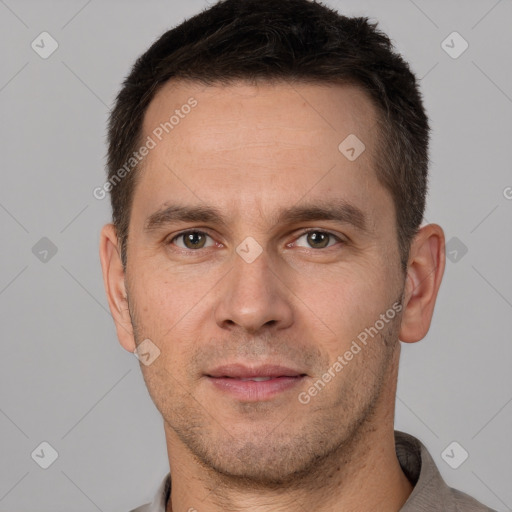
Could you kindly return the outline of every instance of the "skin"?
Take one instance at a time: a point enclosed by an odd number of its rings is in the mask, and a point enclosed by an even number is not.
[[[406,275],[401,271],[394,207],[390,193],[379,182],[374,172],[376,111],[365,93],[350,85],[243,83],[207,87],[185,82],[169,82],[158,92],[145,114],[143,139],[193,96],[199,104],[148,154],[134,196],[128,239],[127,266],[123,271],[115,229],[108,223],[101,232],[100,255],[106,292],[121,346],[132,353],[142,340],[149,338],[162,353],[151,365],[140,364],[149,393],[163,418],[173,488],[166,511],[320,511],[398,511],[414,488],[402,471],[395,453],[393,425],[400,342],[417,342],[427,334],[445,265],[443,229],[434,223],[422,227],[413,241]],[[216,389],[204,375],[212,367],[235,361],[252,365],[269,362],[300,369],[307,376],[295,387],[262,401],[242,401]],[[276,212],[305,202],[316,203],[340,198],[359,208],[366,217],[366,232],[347,222],[319,219],[296,223],[275,223]],[[360,333],[372,325],[400,298],[403,309],[306,405],[297,400],[300,392],[307,391],[349,347]],[[226,216],[226,224],[180,221],[145,233],[145,220],[163,205],[175,203],[214,206]],[[349,161],[337,148],[348,134],[356,134],[367,148],[355,161]],[[249,236],[257,241],[263,252],[250,264],[235,249]],[[208,235],[191,246],[178,233],[194,228]],[[302,233],[308,227],[335,235],[321,242]]]

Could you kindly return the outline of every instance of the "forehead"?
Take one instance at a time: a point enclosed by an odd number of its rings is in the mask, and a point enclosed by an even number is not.
[[[209,143],[214,142],[213,149],[218,150],[222,138],[228,136],[231,140],[237,135],[241,138],[248,135],[259,141],[271,140],[275,132],[279,132],[282,139],[298,136],[297,144],[318,134],[322,136],[327,144],[351,133],[356,134],[370,144],[377,113],[370,97],[357,86],[346,84],[293,83],[283,81],[250,83],[239,81],[224,85],[205,86],[193,81],[169,81],[156,93],[145,114],[143,124],[143,134],[148,135],[170,120],[171,127],[162,134],[164,138],[172,132],[174,138],[194,149],[208,151],[211,147]],[[192,129],[196,134],[199,128],[204,138],[190,137]],[[314,137],[310,142],[318,142]],[[190,108],[192,101],[196,106]]]
[[[362,205],[370,196],[378,201],[378,193],[384,193],[374,171],[377,112],[371,101],[364,92],[352,85],[296,84],[283,82],[250,84],[241,82],[226,85],[210,86],[182,81],[166,83],[149,104],[143,123],[143,140],[153,139],[154,146],[143,161],[140,180],[135,193],[134,207],[138,196],[151,211],[177,198],[217,205],[221,208],[235,205],[240,210],[252,206],[261,212],[276,204],[293,204],[307,195],[308,202],[314,201],[315,197],[324,199],[340,197]],[[358,151],[365,149],[356,159],[349,159],[341,150],[346,139]],[[366,208],[373,207],[366,201]]]

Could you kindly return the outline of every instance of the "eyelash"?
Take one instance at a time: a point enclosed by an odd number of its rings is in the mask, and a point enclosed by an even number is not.
[[[343,239],[331,232],[320,229],[310,228],[303,231],[297,236],[297,240],[306,235],[310,233],[320,233],[328,236],[335,239],[337,242],[346,243]],[[195,229],[184,231],[179,233],[170,239],[167,243],[167,245],[171,245],[175,240],[188,234],[197,233],[208,236],[213,239],[213,237],[207,232]],[[183,252],[190,253],[198,252],[205,248],[195,249],[191,249],[178,247],[179,250]],[[315,251],[319,251],[328,249],[334,246],[331,245],[321,249],[309,248],[310,250]]]

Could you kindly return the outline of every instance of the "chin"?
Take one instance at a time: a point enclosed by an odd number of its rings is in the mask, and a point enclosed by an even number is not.
[[[260,446],[249,443],[239,452],[220,459],[215,457],[208,461],[208,466],[217,473],[229,479],[233,485],[237,483],[246,487],[251,486],[255,487],[278,488],[297,482],[301,475],[309,474],[311,461],[299,460],[296,456],[292,459],[288,458],[280,450],[276,450],[271,454],[263,454]],[[270,448],[267,443],[266,449]],[[288,449],[283,451],[289,453]]]
[[[270,430],[257,436],[255,432],[245,432],[245,442],[241,440],[244,436],[240,431],[231,436],[224,433],[223,439],[195,439],[189,447],[201,465],[230,481],[230,485],[259,488],[279,488],[296,485],[304,478],[311,475],[311,471],[333,452],[333,448],[325,445],[321,448],[322,444],[319,439],[313,439],[310,431],[309,435],[288,429],[285,434],[277,435]],[[275,429],[275,422],[271,427]]]

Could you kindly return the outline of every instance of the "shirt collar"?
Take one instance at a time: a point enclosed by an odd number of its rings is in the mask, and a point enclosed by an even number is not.
[[[395,430],[395,449],[401,468],[414,486],[413,491],[399,512],[442,512],[446,510],[445,505],[453,502],[452,490],[444,481],[430,453],[421,441],[409,434]]]

